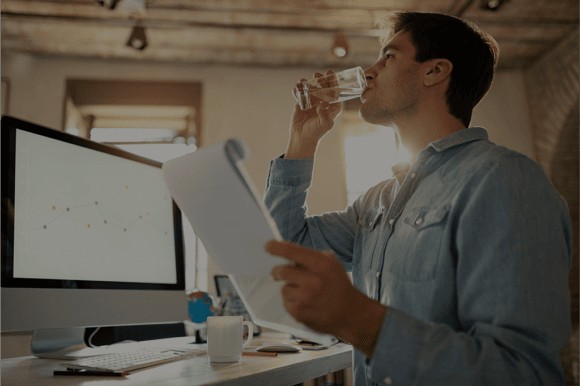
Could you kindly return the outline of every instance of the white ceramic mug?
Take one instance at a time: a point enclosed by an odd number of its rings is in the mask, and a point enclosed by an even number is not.
[[[248,321],[243,321],[243,316],[217,316],[207,318],[207,333],[208,355],[211,362],[238,362],[241,358],[242,348],[247,346],[251,343],[253,334],[253,328],[252,323]],[[243,326],[248,326],[248,337],[246,342],[242,343],[243,337]]]

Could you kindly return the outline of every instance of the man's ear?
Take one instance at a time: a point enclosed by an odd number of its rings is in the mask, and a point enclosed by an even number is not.
[[[424,81],[424,85],[428,87],[435,85],[445,80],[450,74],[453,68],[453,64],[447,59],[434,59],[427,62],[427,66],[425,72]]]

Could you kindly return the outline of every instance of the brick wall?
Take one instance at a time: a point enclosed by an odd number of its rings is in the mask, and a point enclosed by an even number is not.
[[[571,294],[571,318],[574,332],[568,346],[563,351],[562,358],[567,377],[567,385],[578,385],[579,293],[579,150],[579,34],[576,27],[569,35],[550,51],[524,71],[524,76],[533,128],[536,159],[542,166],[558,191],[565,199],[568,205],[573,225],[574,244],[573,249],[573,266],[570,272],[569,283]]]
[[[579,261],[578,256],[579,248],[579,218],[579,183],[578,179],[579,169],[579,108],[577,99],[560,135],[560,140],[553,158],[551,179],[555,187],[566,200],[571,214],[574,232],[573,255],[573,263],[569,278],[569,283],[571,295],[571,316],[573,328],[576,332],[563,354],[563,359],[567,373],[569,385],[578,385],[578,330],[579,308]],[[575,382],[571,381],[575,378]]]
[[[574,252],[574,267],[571,272],[572,308],[572,321],[578,329],[578,291],[579,287],[578,276],[578,204],[579,188],[578,168],[579,160],[578,133],[579,73],[579,31],[575,28],[571,33],[549,52],[524,71],[524,76],[533,128],[536,159],[542,166],[560,193],[567,200],[574,226],[575,245]]]
[[[551,163],[559,141],[561,131],[573,105],[578,103],[579,87],[579,34],[576,27],[571,33],[556,46],[524,71],[524,76],[534,132],[535,151],[538,161],[550,177],[551,174]]]
[[[549,52],[524,71],[524,76],[532,120],[536,158],[568,203],[573,221],[578,225],[578,120],[579,76],[579,32],[575,29],[572,33]],[[572,271],[576,281],[572,288],[576,295],[573,314],[576,326],[578,326],[578,247],[575,248],[576,270]],[[578,237],[578,227],[573,234]]]
[[[573,254],[575,258],[573,262],[573,267],[570,273],[570,287],[572,298],[572,321],[577,329],[579,318],[579,291],[578,274],[579,268],[578,253],[579,239],[578,241],[579,187],[578,175],[579,173],[579,116],[578,98],[576,103],[564,125],[556,151],[553,157],[551,179],[554,186],[558,191],[566,200],[571,214],[574,230]]]

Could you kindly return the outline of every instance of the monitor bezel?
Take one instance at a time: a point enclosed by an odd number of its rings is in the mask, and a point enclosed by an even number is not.
[[[216,290],[217,296],[220,297],[225,294],[222,289],[221,282],[224,280],[230,280],[231,284],[231,281],[228,275],[219,274],[215,274],[217,275],[214,275],[214,282]]]
[[[173,210],[174,236],[177,283],[169,283],[121,282],[115,281],[59,280],[47,279],[14,278],[13,271],[6,268],[13,265],[14,254],[9,255],[7,243],[2,243],[1,251],[2,267],[1,287],[8,288],[46,288],[69,289],[110,289],[171,290],[185,290],[185,251],[183,235],[181,211],[173,199]],[[70,134],[45,127],[10,116],[4,114],[1,119],[1,138],[0,147],[2,156],[1,163],[2,180],[1,185],[1,198],[8,197],[14,204],[15,194],[15,160],[16,130],[21,130],[75,145],[155,167],[160,169],[163,163],[133,154],[115,147],[78,137]],[[7,211],[2,210],[1,223],[3,231],[9,229],[9,220]],[[10,236],[12,247],[14,244],[14,232],[11,232]]]

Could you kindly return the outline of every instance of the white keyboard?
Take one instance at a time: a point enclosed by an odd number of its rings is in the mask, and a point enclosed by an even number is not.
[[[106,354],[97,356],[79,359],[58,364],[59,366],[74,370],[98,371],[107,372],[116,372],[121,373],[140,369],[164,363],[171,362],[203,354],[206,352],[199,349],[172,348],[156,347],[147,347],[127,352]]]

